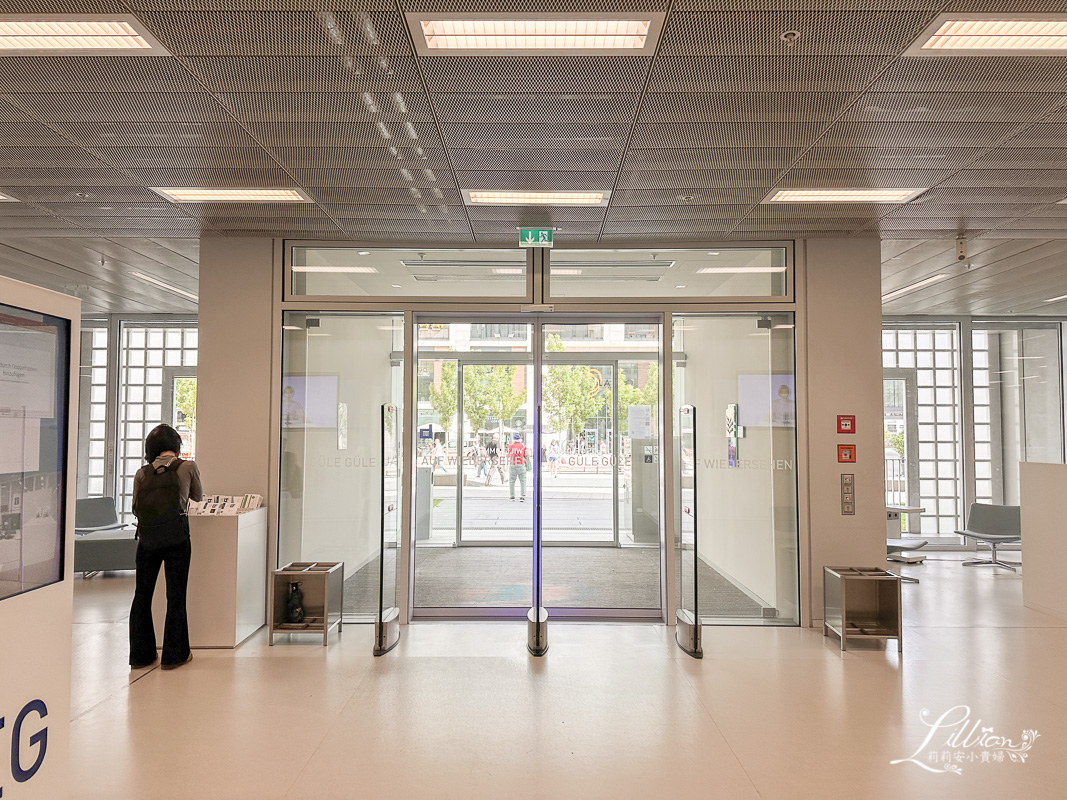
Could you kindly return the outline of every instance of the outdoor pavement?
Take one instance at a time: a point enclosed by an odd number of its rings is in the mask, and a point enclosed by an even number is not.
[[[560,472],[559,476],[551,476],[546,469],[544,476],[543,508],[544,538],[549,541],[572,541],[586,543],[613,541],[612,478],[609,470],[599,473]],[[510,501],[508,481],[501,484],[499,475],[494,471],[491,485],[484,486],[484,477],[478,478],[476,484],[463,486],[463,536],[465,541],[530,541],[532,537],[533,496],[533,475],[527,474],[527,501]],[[457,490],[455,486],[434,484],[431,544],[449,544],[456,541],[455,529]],[[626,490],[620,484],[620,536],[623,543],[628,543],[629,503]],[[520,495],[520,484],[516,481],[516,496]],[[469,480],[475,480],[471,470]]]

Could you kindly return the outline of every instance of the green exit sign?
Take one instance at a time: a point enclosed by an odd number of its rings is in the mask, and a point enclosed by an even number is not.
[[[553,243],[553,229],[520,229],[519,245],[523,247],[544,247],[551,248]]]

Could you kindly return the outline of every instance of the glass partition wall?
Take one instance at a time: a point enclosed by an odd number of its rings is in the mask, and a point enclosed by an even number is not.
[[[379,610],[382,496],[390,496],[382,462],[382,405],[402,405],[403,369],[403,314],[343,314],[284,312],[282,344],[279,532],[279,566],[295,561],[345,561],[344,610],[346,617],[370,621]],[[395,558],[389,565],[395,571]]]
[[[683,571],[683,597],[688,597],[705,623],[791,625],[799,624],[797,483],[796,462],[797,429],[794,324],[793,314],[687,314],[674,316],[673,346],[674,419],[686,408],[690,422],[680,425],[675,451],[675,473],[681,489],[675,515],[683,534],[681,551],[695,563],[695,577]],[[686,530],[695,538],[695,553],[686,553]],[[700,418],[699,428],[691,419]]]
[[[673,619],[679,590],[693,595],[683,606],[709,623],[798,624],[795,383],[793,362],[792,253],[789,244],[685,251],[548,251],[370,248],[301,242],[289,248],[286,263],[280,388],[280,563],[296,560],[345,560],[345,616],[369,621],[386,608],[380,595],[400,592],[402,609],[410,618],[524,617],[537,596],[553,618]],[[405,522],[389,546],[382,545],[383,475],[376,461],[382,405],[395,405],[404,454],[388,477]],[[694,312],[672,304],[762,303],[791,313]],[[690,425],[687,445],[675,436],[679,408],[688,403],[703,421],[699,433]],[[677,514],[700,503],[699,532],[694,512],[679,529]],[[736,438],[725,436],[724,416],[735,414]]]
[[[1019,502],[1019,464],[1024,461],[1064,463],[1063,353],[1061,324],[1052,320],[888,319],[883,323],[884,420],[887,504],[924,508],[921,514],[902,514],[902,535],[928,539],[933,547],[971,547],[958,536],[971,502],[1014,505]]]

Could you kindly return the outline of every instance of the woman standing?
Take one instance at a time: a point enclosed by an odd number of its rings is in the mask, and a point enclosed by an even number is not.
[[[186,603],[186,593],[191,554],[188,517],[189,500],[202,500],[202,489],[198,467],[194,462],[180,459],[181,437],[173,428],[164,424],[153,429],[145,439],[145,458],[149,463],[138,471],[134,479],[133,511],[137,518],[136,585],[130,616],[130,665],[134,670],[151,666],[156,660],[156,638],[152,615],[152,599],[161,565],[165,568],[167,605],[162,654],[162,670],[172,669],[191,661]]]

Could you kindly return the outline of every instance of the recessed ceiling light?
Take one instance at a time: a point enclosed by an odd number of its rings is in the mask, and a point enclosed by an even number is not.
[[[764,200],[765,203],[778,202],[805,203],[906,203],[928,189],[922,188],[887,188],[813,189],[785,189],[779,190]]]
[[[494,14],[438,14],[408,13],[407,18],[413,32],[417,51],[423,55],[466,53],[470,54],[543,52],[554,52],[577,55],[589,53],[599,54],[614,51],[632,54],[653,53],[664,17],[664,13],[592,14],[540,14],[535,18]]]
[[[74,16],[59,14],[45,14],[27,15],[0,15],[0,55],[36,55],[46,53],[50,55],[110,54],[133,55],[170,55],[167,51],[146,31],[134,17],[126,15],[108,15]]]
[[[463,195],[468,204],[525,205],[595,206],[606,205],[611,191],[585,192],[535,192],[466,190]]]
[[[522,268],[495,268],[491,270],[493,274],[506,275],[521,275],[525,274],[526,270]]]
[[[1056,297],[1047,299],[1042,302],[1058,302],[1063,300],[1067,300],[1067,295],[1063,295]]]
[[[687,288],[687,286],[683,284],[681,285],[675,285],[674,289],[683,289]]]
[[[129,273],[134,277],[140,280],[154,285],[162,289],[187,298],[198,303],[198,295],[183,289],[176,287],[156,278],[144,274],[140,272],[136,271]]]
[[[304,329],[298,326],[287,325],[283,325],[282,328],[284,330],[294,330],[299,331]]]
[[[313,200],[301,190],[289,188],[221,188],[199,187],[177,187],[161,188],[151,187],[153,191],[173,202],[188,203],[238,202],[256,203],[261,202],[284,203],[309,203]]]
[[[708,274],[767,273],[782,273],[786,271],[786,266],[737,266],[735,267],[707,267],[698,269],[697,273]]]
[[[397,284],[391,284],[391,288],[397,289],[401,288],[401,285]]]
[[[365,256],[370,255],[370,251],[364,251],[358,251],[358,255],[363,256]]]
[[[582,269],[572,269],[551,267],[551,276],[573,276],[582,274]]]
[[[367,274],[378,273],[378,269],[374,267],[362,266],[329,266],[325,265],[317,266],[293,266],[291,271],[303,273],[352,273]]]
[[[902,295],[947,278],[949,274],[939,274],[921,280],[881,296],[882,301],[886,302]]]
[[[907,51],[906,55],[973,55],[1015,53],[1025,53],[1046,55],[1067,54],[1067,16],[1044,14],[948,14],[939,15]]]
[[[707,255],[716,256],[720,255],[720,251],[712,251],[707,253],[709,254]]]

